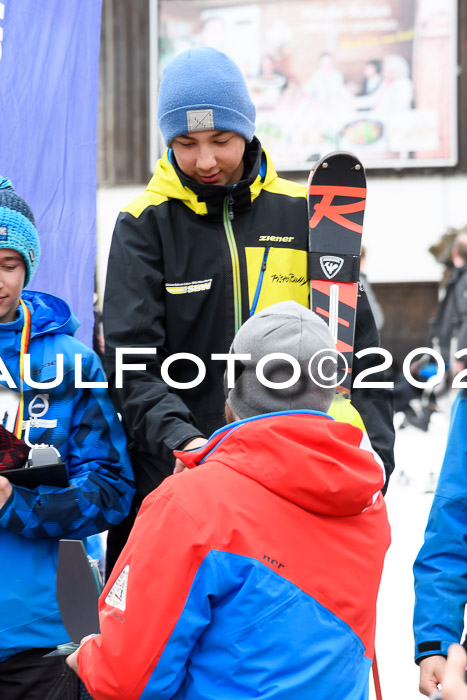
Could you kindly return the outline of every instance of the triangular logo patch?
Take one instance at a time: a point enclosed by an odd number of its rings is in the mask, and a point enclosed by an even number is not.
[[[344,263],[344,259],[336,256],[327,255],[320,257],[320,264],[323,271],[327,278],[331,279],[335,277],[341,269]]]
[[[126,565],[116,580],[105,599],[105,603],[106,603],[123,611],[126,609],[126,600],[129,570],[129,565]]]

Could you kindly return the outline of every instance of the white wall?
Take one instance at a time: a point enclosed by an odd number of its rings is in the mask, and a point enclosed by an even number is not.
[[[363,241],[367,249],[366,272],[371,282],[421,281],[440,280],[443,270],[428,250],[431,245],[437,242],[448,227],[458,228],[467,224],[467,175],[432,175],[418,176],[402,175],[398,177],[385,178],[375,177],[367,170],[367,202],[364,224]],[[118,212],[145,188],[145,184],[135,186],[99,188],[97,198],[97,240],[98,250],[97,271],[98,291],[101,302],[104,289],[107,261],[112,231]]]
[[[107,264],[113,228],[119,212],[123,208],[137,196],[144,191],[146,184],[141,185],[121,187],[99,187],[97,193],[97,218],[96,222],[97,242],[97,257],[96,266],[97,290],[101,307],[104,293]]]
[[[402,176],[398,178],[373,178],[370,173],[368,179],[367,204],[364,223],[363,240],[367,250],[366,272],[371,282],[419,281],[440,280],[443,269],[428,250],[430,246],[438,241],[448,227],[458,228],[467,224],[467,175],[452,175]]]

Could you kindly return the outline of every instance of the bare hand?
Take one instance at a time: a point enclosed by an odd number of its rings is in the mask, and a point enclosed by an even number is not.
[[[458,644],[454,644],[449,647],[448,653],[448,657],[444,673],[442,687],[442,694],[443,700],[467,700],[467,685],[465,681],[465,670],[467,663],[467,656],[464,648]]]
[[[183,450],[187,450],[194,449],[200,447],[208,441],[205,438],[197,437],[188,442],[184,447]],[[187,469],[179,459],[177,458],[175,462],[175,466],[173,472],[175,474],[179,473]]]
[[[0,475],[0,508],[2,508],[5,504],[9,498],[13,490],[12,486],[8,479]]]
[[[427,696],[430,696],[438,691],[438,684],[441,684],[443,679],[446,662],[446,657],[439,655],[436,655],[424,658],[419,662],[420,670],[420,676],[419,689],[421,693]]]
[[[78,674],[78,652],[82,645],[88,640],[97,635],[91,634],[82,638],[80,643],[80,647],[66,658],[66,662],[69,667]]]

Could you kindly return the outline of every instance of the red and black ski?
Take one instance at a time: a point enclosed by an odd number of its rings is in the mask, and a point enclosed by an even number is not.
[[[315,164],[309,176],[308,191],[310,308],[326,320],[335,339],[337,349],[344,357],[338,371],[339,376],[346,375],[338,390],[346,393],[350,392],[354,339],[363,221],[366,197],[366,181],[364,168],[356,156],[346,152],[334,152],[327,155]]]

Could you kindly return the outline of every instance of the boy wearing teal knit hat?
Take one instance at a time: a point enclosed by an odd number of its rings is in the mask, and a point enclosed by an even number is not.
[[[22,290],[30,281],[36,271],[40,255],[40,244],[34,216],[29,206],[14,190],[12,183],[7,179],[0,179],[0,323],[6,323],[14,320],[20,300]]]
[[[78,699],[78,681],[65,664],[64,656],[45,656],[57,646],[71,641],[60,616],[56,592],[56,573],[59,539],[87,539],[120,522],[127,513],[134,493],[132,472],[126,449],[126,441],[117,415],[104,389],[92,388],[105,379],[99,360],[92,350],[73,337],[78,324],[66,303],[58,297],[24,288],[34,275],[40,256],[39,236],[31,208],[15,191],[10,181],[0,177],[0,355],[2,362],[0,381],[0,611],[0,699],[5,700],[43,700],[50,698]],[[31,450],[39,445],[50,446],[66,467],[69,485],[44,484],[39,479],[36,486],[19,486],[11,469],[21,470]],[[83,387],[78,385],[77,358],[80,362]]]

